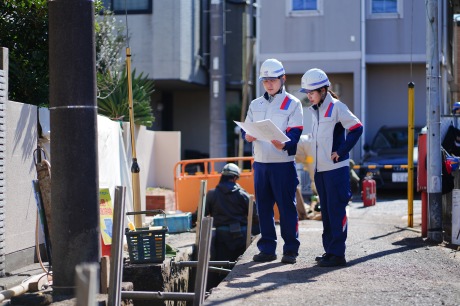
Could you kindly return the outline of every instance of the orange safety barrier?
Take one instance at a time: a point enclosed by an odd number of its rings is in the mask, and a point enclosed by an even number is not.
[[[174,186],[176,206],[178,210],[185,212],[195,212],[198,206],[201,180],[207,180],[207,191],[216,187],[220,179],[221,173],[215,169],[217,164],[222,168],[227,163],[232,162],[236,164],[241,160],[243,163],[243,169],[238,182],[249,194],[254,194],[254,186],[252,165],[253,161],[252,157],[230,157],[228,158],[211,158],[184,160],[177,163],[174,168]],[[248,166],[249,162],[250,169],[244,168]]]
[[[221,170],[226,163],[232,162],[239,165],[240,160],[243,165],[241,174],[238,183],[250,194],[255,195],[254,187],[253,166],[253,157],[229,157],[227,158],[211,158],[199,159],[183,160],[177,163],[174,168],[174,182],[175,200],[177,209],[184,212],[190,212],[194,213],[197,209],[200,195],[200,185],[202,180],[207,180],[207,191],[215,188],[219,181],[221,176],[220,172],[216,170],[216,164],[218,164]],[[279,220],[279,212],[275,205],[275,220]]]

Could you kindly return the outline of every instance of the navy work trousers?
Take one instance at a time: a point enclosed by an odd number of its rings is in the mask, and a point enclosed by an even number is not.
[[[323,246],[326,253],[338,256],[345,256],[345,242],[347,238],[348,220],[346,214],[346,207],[351,197],[349,167],[345,166],[334,170],[315,173],[315,182],[319,197],[322,216],[323,229],[322,240]]]
[[[284,241],[283,253],[291,253],[297,255],[300,243],[298,236],[298,217],[296,207],[296,200],[295,195],[297,186],[299,182],[294,162],[278,163],[264,163],[254,162],[253,166],[254,170],[254,177],[256,204],[259,217],[261,236],[257,244],[260,251],[269,254],[275,254],[276,250],[277,240],[274,216],[274,204],[277,204],[280,215],[280,223],[281,235]]]

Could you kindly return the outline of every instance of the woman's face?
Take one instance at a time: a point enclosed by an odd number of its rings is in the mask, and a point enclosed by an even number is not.
[[[263,87],[264,85],[265,90],[268,94],[272,96],[276,94],[280,89],[282,85],[282,80],[285,76],[284,75],[281,79],[279,78],[267,78],[262,81]]]
[[[307,97],[312,105],[316,105],[321,102],[321,93],[322,89],[319,90],[321,91],[315,90],[311,91],[307,93]]]

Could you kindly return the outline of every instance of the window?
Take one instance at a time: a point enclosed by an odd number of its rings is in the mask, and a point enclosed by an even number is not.
[[[403,0],[368,0],[368,18],[403,18],[402,11]]]
[[[396,13],[397,11],[397,0],[373,0],[372,3],[372,12],[373,14],[378,13]]]
[[[125,14],[126,11],[129,14],[152,14],[152,0],[103,0],[103,6],[107,9],[111,10],[116,14]]]
[[[287,16],[318,16],[323,14],[323,0],[288,0],[287,3]]]

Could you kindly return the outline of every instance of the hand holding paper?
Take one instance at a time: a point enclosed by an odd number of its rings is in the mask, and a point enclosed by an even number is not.
[[[290,140],[269,118],[264,120],[255,122],[243,122],[233,121],[250,135],[254,137],[259,140],[270,142],[273,140],[277,140],[284,143]]]

